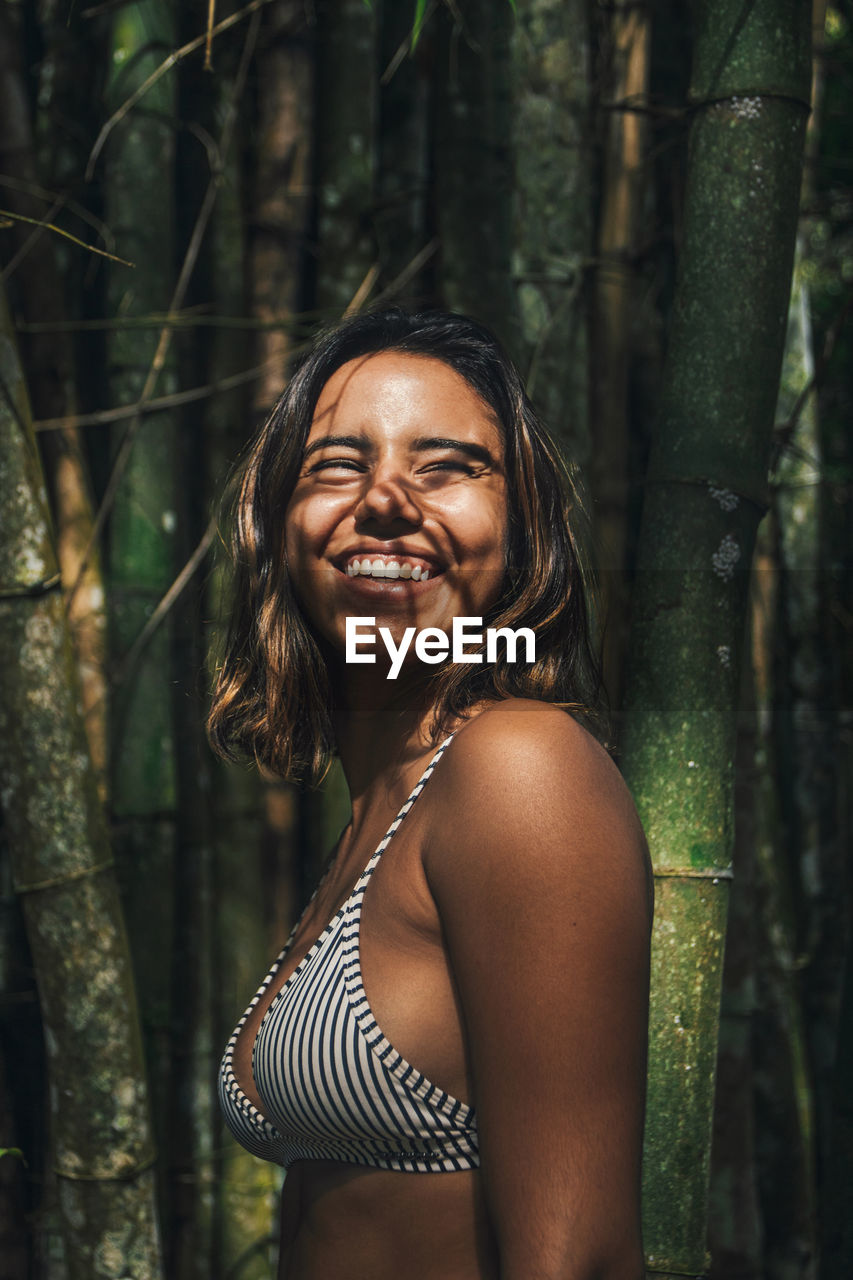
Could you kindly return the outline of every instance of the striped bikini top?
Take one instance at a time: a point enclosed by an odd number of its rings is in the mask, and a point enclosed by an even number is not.
[[[226,1122],[237,1140],[252,1153],[287,1167],[301,1159],[327,1159],[405,1172],[441,1172],[473,1169],[479,1166],[476,1120],[473,1108],[443,1091],[403,1058],[385,1038],[369,1007],[361,974],[359,939],[362,904],[367,885],[382,855],[428,781],[451,739],[440,746],[380,843],[350,895],[271,1002],[258,1031],[252,1054],[252,1073],[264,1111],[263,1116],[242,1091],[233,1072],[233,1055],[239,1032],[278,971],[296,934],[296,927],[229,1040],[220,1068],[219,1093]]]

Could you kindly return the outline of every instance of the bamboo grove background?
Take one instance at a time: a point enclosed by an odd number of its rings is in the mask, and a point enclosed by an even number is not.
[[[567,457],[584,469],[602,573],[602,629],[615,744],[648,830],[658,881],[645,1209],[649,1269],[662,1275],[837,1280],[853,1273],[853,1031],[850,882],[851,297],[853,226],[848,138],[853,88],[850,0],[638,0],[417,0],[184,0],[1,0],[0,5],[0,374],[0,800],[0,1277],[5,1280],[167,1276],[172,1280],[267,1280],[274,1266],[276,1174],[222,1134],[212,1088],[221,1047],[310,886],[344,811],[340,779],[308,794],[213,760],[201,727],[224,595],[217,508],[230,468],[282,386],[291,360],[316,324],[385,300],[457,307],[487,321],[505,341]]]

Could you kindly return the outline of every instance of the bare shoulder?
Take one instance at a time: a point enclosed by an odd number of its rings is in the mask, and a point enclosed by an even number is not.
[[[453,858],[456,869],[448,868],[453,879],[459,874],[512,875],[513,868],[528,882],[532,872],[547,881],[562,880],[568,867],[575,882],[586,870],[614,884],[623,881],[633,897],[639,891],[647,901],[651,895],[647,846],[631,796],[615,764],[601,745],[570,715],[552,704],[517,698],[494,705],[460,728],[441,767],[440,798],[429,859],[437,874]],[[463,858],[465,871],[458,870]]]
[[[550,703],[518,698],[501,701],[478,715],[459,730],[452,749],[456,758],[454,768],[465,771],[480,771],[498,778],[503,770],[523,767],[555,765],[564,775],[567,768],[581,770],[585,776],[592,772],[598,774],[602,785],[624,790],[624,783],[607,753],[587,730],[567,712]]]

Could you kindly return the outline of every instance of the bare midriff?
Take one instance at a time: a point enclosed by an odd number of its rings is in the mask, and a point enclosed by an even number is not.
[[[415,1174],[378,1170],[328,1161],[300,1161],[288,1171],[282,1199],[282,1234],[278,1280],[497,1280],[497,1264],[482,1198],[479,1171]]]

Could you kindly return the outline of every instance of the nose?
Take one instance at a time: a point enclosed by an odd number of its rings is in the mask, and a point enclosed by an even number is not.
[[[385,527],[400,524],[409,527],[418,527],[422,521],[421,509],[405,478],[393,467],[382,467],[374,470],[369,476],[355,512],[356,521],[359,526],[373,524]]]

